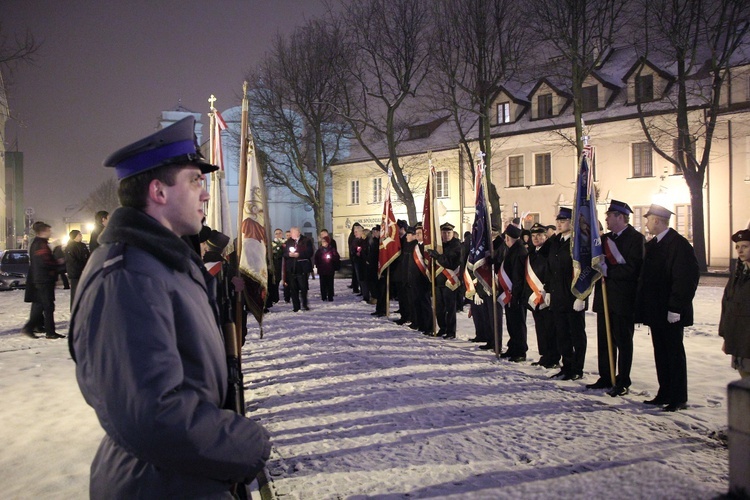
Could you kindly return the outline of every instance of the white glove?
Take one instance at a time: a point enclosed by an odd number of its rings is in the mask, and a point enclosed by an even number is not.
[[[670,324],[678,322],[680,319],[680,314],[674,312],[668,311],[667,320]]]
[[[483,304],[483,300],[482,299],[478,293],[475,293],[473,300],[474,304],[478,306]]]
[[[584,310],[585,308],[585,302],[577,298],[574,302],[573,307],[574,311],[579,312]]]
[[[545,306],[548,307],[550,306],[551,302],[551,293],[546,293],[545,291],[544,302]]]
[[[528,300],[528,304],[532,309],[532,310],[536,309],[537,305],[535,302],[536,297],[536,293],[532,293],[529,298]]]
[[[549,307],[549,295],[545,292],[547,291],[542,290],[541,292],[542,294],[543,300],[539,305],[539,310],[542,310],[548,307]]]
[[[602,262],[601,265],[602,272],[602,276],[607,277],[607,266],[606,262]]]

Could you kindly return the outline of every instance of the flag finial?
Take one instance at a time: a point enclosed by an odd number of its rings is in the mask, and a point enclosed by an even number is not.
[[[217,101],[216,97],[212,94],[208,99],[208,101],[210,105],[210,111],[215,112],[216,110],[215,106],[214,108],[214,103]]]

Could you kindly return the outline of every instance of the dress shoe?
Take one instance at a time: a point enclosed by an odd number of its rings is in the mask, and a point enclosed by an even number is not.
[[[444,339],[455,339],[456,337],[456,335],[454,334],[447,334],[442,337]]]
[[[421,331],[422,334],[426,336],[431,336],[433,335],[431,331],[427,330],[423,331]]]
[[[557,373],[549,377],[552,379],[557,379],[565,377],[566,375],[565,371],[562,370]]]
[[[403,318],[396,321],[394,322],[398,325],[403,325],[407,323],[409,321]]]
[[[295,308],[294,307],[293,312],[295,312],[295,313],[300,311],[300,310],[299,308]]]
[[[494,350],[494,345],[487,343],[487,344],[480,346],[479,345],[479,349],[484,350]]]
[[[409,325],[409,328],[413,330],[419,330],[419,326],[413,323]]]
[[[48,339],[58,339],[65,338],[65,335],[63,335],[55,333],[48,333],[44,336]]]
[[[675,412],[679,410],[683,410],[687,408],[687,404],[683,402],[684,403],[671,403],[666,405],[662,410],[666,412]]]
[[[500,358],[509,358],[511,357],[511,353],[508,353],[510,352],[506,350],[506,351],[500,354]]]
[[[629,393],[629,388],[627,387],[623,387],[615,385],[615,386],[610,389],[607,393],[608,395],[612,397],[623,396]]]
[[[545,364],[541,364],[542,367],[546,369],[553,369],[558,368],[561,366],[557,363],[549,363]]]
[[[302,309],[305,311],[309,311],[311,309],[306,305],[301,307],[303,308]]]
[[[542,361],[541,359],[538,361],[533,362],[532,361],[531,366],[540,366],[542,365]]]
[[[612,387],[611,383],[606,382],[605,380],[600,378],[595,382],[591,384],[586,384],[585,388],[590,389],[611,389]]]
[[[645,404],[650,405],[665,405],[669,403],[666,399],[658,397],[656,397],[650,400],[646,400],[642,402]]]
[[[526,356],[514,356],[509,358],[509,361],[514,363],[526,361]]]
[[[475,337],[470,339],[469,338],[469,342],[476,343],[483,342],[482,340],[477,337]]]
[[[30,330],[26,328],[22,328],[21,333],[31,338],[37,338],[33,331]]]

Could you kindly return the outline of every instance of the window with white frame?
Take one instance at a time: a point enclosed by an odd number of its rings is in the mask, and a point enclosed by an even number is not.
[[[552,183],[551,178],[551,153],[535,154],[535,185],[547,185]]]
[[[631,225],[638,231],[642,234],[647,235],[647,228],[646,228],[644,215],[647,213],[650,207],[648,206],[632,206],[633,212],[631,220]]]
[[[380,203],[383,201],[382,178],[379,177],[372,179],[372,197],[371,199],[373,203]]]
[[[445,198],[449,197],[449,185],[448,170],[442,170],[436,172],[436,196],[440,198]]]
[[[632,153],[633,177],[649,177],[653,176],[652,149],[650,143],[646,142],[632,143]]]
[[[359,204],[359,180],[350,180],[349,199],[349,204]]]
[[[537,99],[538,109],[538,118],[548,118],[553,116],[553,97],[551,93],[539,95]]]
[[[501,124],[510,123],[510,102],[503,102],[498,104],[497,105],[497,124]]]
[[[508,158],[508,187],[519,187],[524,186],[524,156],[512,156]]]
[[[692,219],[691,204],[679,204],[675,205],[676,223],[676,231],[690,241],[693,241]]]

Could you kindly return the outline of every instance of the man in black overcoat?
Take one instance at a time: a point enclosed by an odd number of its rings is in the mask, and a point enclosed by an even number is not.
[[[530,248],[526,264],[527,270],[525,274],[524,297],[527,306],[531,310],[533,315],[540,359],[532,364],[546,368],[552,368],[558,365],[560,358],[555,332],[555,327],[552,313],[549,308],[549,296],[547,292],[547,257],[543,254],[542,249],[547,239],[547,227],[536,222],[530,229],[531,239],[532,244]]]
[[[435,290],[436,296],[436,311],[439,330],[436,336],[452,339],[456,337],[456,308],[457,292],[461,278],[459,275],[461,255],[461,242],[454,237],[454,226],[449,223],[444,223],[440,227],[444,253],[440,254],[435,250],[429,250],[430,256],[436,260]]]
[[[597,349],[599,378],[595,383],[585,386],[590,389],[607,388],[610,396],[614,397],[628,394],[631,383],[630,374],[632,365],[633,349],[635,297],[641,268],[643,261],[645,237],[629,224],[629,217],[633,210],[625,203],[617,200],[612,200],[606,214],[605,222],[609,231],[603,235],[603,246],[606,260],[602,266],[603,279],[596,282],[593,310],[597,313]],[[613,387],[609,360],[602,283],[606,286],[610,329],[615,365],[617,369],[615,384]]]
[[[673,213],[660,205],[651,205],[645,216],[647,229],[654,237],[645,244],[645,255],[636,297],[636,322],[648,325],[651,331],[659,389],[656,397],[643,403],[654,405],[665,405],[663,410],[673,412],[685,408],[688,398],[686,357],[683,341],[683,328],[693,324],[693,299],[699,282],[699,269],[692,245],[681,235],[669,226],[669,218]]]
[[[502,299],[506,292],[503,287],[506,276],[510,281],[509,285],[510,297],[506,297],[503,301],[505,305],[506,324],[508,331],[508,349],[500,356],[514,362],[525,361],[528,348],[527,341],[526,312],[525,303],[523,297],[524,281],[524,267],[528,252],[524,243],[521,239],[521,229],[512,223],[505,228],[505,242],[508,249],[501,264],[502,270],[499,279],[501,286],[498,291]]]

